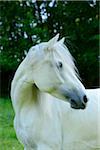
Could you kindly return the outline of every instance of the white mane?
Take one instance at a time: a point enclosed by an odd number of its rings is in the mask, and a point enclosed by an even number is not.
[[[66,65],[67,63],[67,68],[75,75],[78,77],[79,77],[78,71],[76,67],[74,62],[75,60],[69,51],[65,44],[62,44],[58,42],[54,45],[54,49],[55,49],[53,53],[55,59],[56,55],[55,57],[55,51],[60,54],[58,55],[60,56],[62,61],[63,59]]]
[[[38,52],[38,56],[40,59],[45,56],[44,60],[45,59],[51,59],[52,63],[57,57],[57,53],[59,55],[60,59],[64,61],[64,62],[67,66],[67,69],[74,75],[78,78],[81,79],[79,75],[78,69],[76,67],[74,62],[75,60],[64,43],[63,42],[65,41],[59,40],[61,41],[57,41],[57,42],[52,44],[52,42],[49,46],[49,48],[47,48],[47,44],[49,43],[45,42],[44,42],[38,45],[31,47],[31,49],[29,51],[30,56],[32,52],[35,51],[36,51],[37,54]],[[36,60],[36,56],[34,55],[32,55],[34,62],[34,64],[38,63],[34,60]],[[46,58],[46,53],[51,53],[49,54],[50,58]],[[45,53],[45,51],[46,51],[48,52]],[[31,57],[30,60],[31,62]]]

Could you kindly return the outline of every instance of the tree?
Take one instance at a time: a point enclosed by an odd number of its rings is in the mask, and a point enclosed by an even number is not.
[[[1,9],[0,18],[1,32],[0,41],[0,60],[1,70],[6,71],[16,70],[16,69],[27,53],[27,52],[31,46],[41,42],[42,41],[46,41],[59,32],[61,36],[65,36],[67,38],[66,43],[72,54],[77,61],[77,65],[82,78],[86,86],[94,86],[98,85],[98,52],[99,44],[98,40],[99,38],[98,34],[99,20],[98,13],[99,15],[99,2],[97,2],[95,6],[91,8],[87,1],[76,1],[78,2],[70,1],[44,1],[46,0],[38,1],[27,0],[25,1],[0,1],[0,11]]]
[[[9,70],[9,69],[13,69],[15,70],[18,65],[24,58],[24,57],[31,46],[37,43],[38,43],[43,39],[47,38],[47,34],[43,34],[48,31],[47,30],[45,26],[45,29],[40,21],[39,13],[37,8],[36,5],[37,2],[35,3],[30,2],[26,1],[5,1],[3,2],[4,1],[0,2],[1,18],[0,23],[1,21],[1,42],[0,59],[0,63],[2,68]]]

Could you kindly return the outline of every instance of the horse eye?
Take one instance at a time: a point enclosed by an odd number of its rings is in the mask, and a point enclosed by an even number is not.
[[[63,66],[62,62],[59,62],[58,64],[58,68],[62,68]]]

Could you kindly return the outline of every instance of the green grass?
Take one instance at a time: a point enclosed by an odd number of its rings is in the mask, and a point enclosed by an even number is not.
[[[16,137],[16,136],[13,126],[14,113],[12,105],[10,100],[6,99],[4,99],[0,98],[0,150],[23,150],[23,147],[22,146],[18,141]]]

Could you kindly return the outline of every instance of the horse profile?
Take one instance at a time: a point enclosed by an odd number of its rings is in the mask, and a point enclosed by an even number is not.
[[[91,90],[86,90],[79,79],[79,77],[72,57],[64,43],[64,38],[58,41],[59,35],[58,33],[56,36],[47,42],[44,42],[32,47],[29,51],[26,57],[19,66],[16,72],[13,80],[11,86],[11,96],[13,107],[15,112],[14,125],[16,132],[17,137],[24,146],[24,150],[93,150],[100,149],[99,136],[99,118],[98,114],[99,110],[98,106],[99,89]]]

